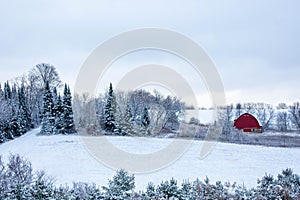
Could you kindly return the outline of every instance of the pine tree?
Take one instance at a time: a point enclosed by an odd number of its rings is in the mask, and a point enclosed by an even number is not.
[[[147,128],[150,124],[150,119],[149,115],[148,108],[145,107],[144,110],[142,117],[142,124],[144,128]]]
[[[72,98],[69,86],[66,84],[65,83],[64,91],[63,102],[62,107],[63,105],[63,118],[64,120],[63,125],[63,129],[65,134],[74,133],[75,131],[74,121],[73,116],[72,102]]]
[[[55,112],[55,133],[58,134],[64,134],[64,109],[60,95],[58,95],[57,100],[56,99],[54,108]]]
[[[1,128],[0,129],[0,144],[6,142],[7,138],[6,139],[5,134]]]
[[[4,95],[5,99],[11,99],[11,89],[9,84],[8,81],[5,83],[4,84]]]
[[[124,127],[122,127],[122,131],[126,133],[127,134],[131,134],[129,135],[135,134],[134,127],[134,122],[132,114],[131,108],[128,102],[125,112],[124,122]]]
[[[58,94],[56,86],[55,88],[54,86],[52,94],[54,102],[54,104],[55,104],[58,97]]]
[[[19,103],[18,115],[17,119],[18,131],[20,134],[21,135],[23,134],[29,130],[31,126],[31,122],[30,113],[27,104],[24,89],[24,85],[22,85],[19,90],[18,93],[18,105]]]
[[[7,99],[7,101],[11,109],[11,118],[10,120],[8,134],[13,137],[12,138],[20,136],[22,134],[19,132],[18,119],[19,106],[18,97],[17,87],[15,84],[11,87],[10,98]]]
[[[115,134],[120,134],[120,131],[117,123],[116,123],[114,114],[116,109],[116,103],[115,96],[114,96],[112,84],[110,83],[108,95],[104,111],[105,117],[105,128],[106,130],[114,133]]]
[[[0,100],[2,100],[4,96],[4,91],[3,93],[1,82],[0,85]]]
[[[40,134],[45,135],[52,135],[54,132],[55,118],[53,113],[54,107],[53,101],[52,94],[50,90],[48,82],[47,82],[44,90],[43,97],[43,111],[42,124]]]
[[[132,196],[133,190],[135,187],[135,179],[134,175],[130,175],[129,173],[122,169],[118,171],[117,172],[115,176],[114,176],[112,180],[109,180],[108,185],[108,187],[103,187],[103,188],[106,192],[105,191],[106,198],[104,199],[131,199],[130,196]]]

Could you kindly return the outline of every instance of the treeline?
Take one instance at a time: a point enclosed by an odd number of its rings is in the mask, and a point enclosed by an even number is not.
[[[69,86],[65,84],[62,95],[58,92],[63,86],[58,74],[54,66],[49,64],[42,63],[33,67],[27,74],[4,83],[4,87],[0,86],[0,141],[1,143],[19,136],[31,129],[41,126],[40,134],[46,135],[59,134],[66,134],[73,133],[78,130],[90,134],[94,134],[137,135],[153,135],[161,133],[163,131],[177,131],[180,125],[180,120],[183,113],[184,103],[175,97],[171,96],[166,97],[156,91],[153,93],[143,90],[129,91],[114,91],[112,84],[110,84],[108,90],[95,98],[91,98],[87,95],[76,95],[73,101]],[[77,126],[75,130],[73,110],[76,115],[75,120]]]
[[[145,90],[125,91],[114,91],[112,84],[110,84],[108,90],[105,94],[101,94],[96,98],[92,98],[87,95],[74,95],[74,109],[76,125],[79,130],[88,134],[96,134],[105,132],[106,134],[125,135],[153,135],[158,134],[164,131],[174,131],[178,130],[183,112],[184,103],[177,98],[172,96],[164,96],[155,90],[153,94]]]
[[[30,129],[38,127],[42,124],[41,134],[68,133],[74,130],[72,107],[72,101],[69,87],[65,85],[63,97],[61,97],[57,90],[62,87],[62,83],[54,66],[43,63],[35,66],[29,73],[10,81],[5,82],[3,86],[0,83],[0,143],[13,139],[25,133]]]
[[[290,169],[285,169],[276,177],[267,174],[258,180],[256,188],[248,189],[244,186],[240,186],[235,183],[223,183],[219,181],[213,183],[207,178],[203,181],[197,179],[194,181],[184,181],[179,185],[177,180],[173,178],[168,181],[163,181],[158,186],[150,182],[144,191],[135,192],[135,177],[124,170],[119,170],[113,178],[108,181],[108,185],[101,187],[95,184],[91,184],[79,182],[75,183],[71,186],[66,185],[57,187],[54,183],[54,178],[48,176],[42,171],[34,172],[30,162],[22,158],[18,155],[11,155],[6,165],[0,157],[0,199],[7,200],[14,199],[21,200],[36,199],[51,200],[56,199],[60,200],[64,199],[68,200],[77,199],[93,200],[102,199],[133,199],[140,200],[163,199],[201,199],[205,200],[214,199],[225,199],[238,200],[243,199],[247,200],[266,199],[300,199],[300,176],[296,174]]]
[[[263,103],[245,103],[243,104],[239,103],[235,105],[232,104],[228,106],[220,108],[220,110],[218,118],[224,121],[223,132],[225,134],[229,134],[233,128],[234,120],[238,118],[241,114],[245,113],[249,113],[257,118],[264,131],[268,131],[268,130],[281,132],[296,131],[300,131],[300,102],[296,102],[291,105],[287,105],[286,103],[280,103],[275,107],[269,104]]]

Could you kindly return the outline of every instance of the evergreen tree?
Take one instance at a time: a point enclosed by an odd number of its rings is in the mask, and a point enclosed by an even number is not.
[[[63,127],[64,133],[68,134],[70,133],[74,133],[75,131],[74,121],[73,116],[72,102],[72,98],[69,86],[68,87],[66,83],[65,85],[64,90],[63,102],[62,107],[63,105],[63,120],[64,118]]]
[[[19,107],[18,98],[18,94],[16,85],[14,85],[11,87],[10,98],[7,99],[7,102],[11,110],[11,116],[9,124],[9,128],[8,131],[9,137],[13,137],[10,139],[12,139],[21,135],[20,131],[19,133],[18,118]]]
[[[5,137],[5,133],[3,131],[1,127],[0,128],[0,144],[6,142],[7,138]]]
[[[19,106],[18,115],[17,119],[18,131],[20,134],[21,135],[28,131],[30,129],[31,125],[31,120],[29,111],[26,100],[24,89],[24,85],[22,85],[19,90],[18,93],[18,102]]]
[[[4,96],[4,91],[3,93],[1,82],[0,85],[0,102],[2,100]]]
[[[177,181],[173,178],[169,181],[171,182],[167,181],[163,182],[157,187],[157,192],[160,198],[164,198],[166,199],[173,198],[177,198],[179,195],[179,190],[177,185]]]
[[[5,99],[11,99],[11,89],[9,84],[8,81],[5,83],[4,84],[4,95]]]
[[[54,86],[52,94],[54,102],[54,104],[55,104],[58,97],[58,94],[56,86],[55,88]]]
[[[131,199],[130,197],[132,196],[133,190],[135,187],[135,179],[134,175],[130,175],[129,173],[122,169],[118,171],[117,172],[115,176],[114,176],[112,180],[109,180],[108,185],[108,187],[103,187],[103,188],[105,191],[106,198],[104,199]]]
[[[155,185],[151,182],[149,182],[146,188],[146,191],[145,196],[149,199],[155,199],[156,195]]]
[[[150,119],[149,115],[148,108],[145,107],[144,110],[142,117],[142,124],[144,128],[148,128],[148,127],[150,124]]]
[[[127,134],[133,134],[135,133],[134,128],[134,122],[132,114],[131,108],[129,104],[130,103],[128,103],[126,108],[124,120],[125,122],[125,124],[122,130]]]
[[[47,82],[46,84],[43,95],[43,110],[42,125],[41,129],[40,134],[45,135],[50,135],[54,133],[55,118],[53,114],[54,106],[52,96],[52,94],[50,90],[49,85]]]
[[[120,132],[118,125],[115,120],[115,116],[114,115],[116,108],[116,102],[115,97],[113,91],[112,84],[110,83],[108,95],[104,111],[105,117],[105,129],[108,131],[112,132],[116,134],[119,134]]]
[[[60,95],[58,95],[57,100],[56,99],[54,108],[55,112],[55,133],[58,134],[64,134],[64,109]]]

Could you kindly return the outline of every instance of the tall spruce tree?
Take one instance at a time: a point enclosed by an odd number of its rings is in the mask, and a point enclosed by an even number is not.
[[[49,84],[47,81],[44,89],[43,98],[43,111],[41,129],[40,134],[45,135],[51,135],[54,133],[55,129],[55,123],[54,110],[54,106],[52,94],[50,90]]]
[[[63,102],[62,107],[63,105],[63,120],[64,118],[63,127],[64,133],[67,134],[74,133],[75,131],[74,120],[73,115],[72,102],[72,98],[69,86],[66,84],[65,83],[64,91]]]
[[[104,111],[105,117],[105,128],[106,130],[114,133],[115,134],[120,134],[120,130],[114,116],[116,109],[116,102],[112,85],[112,83],[110,83],[108,94]]]
[[[66,133],[64,131],[64,108],[62,102],[61,97],[62,96],[58,95],[57,99],[56,99],[54,108],[55,112],[55,133],[58,134],[62,134]]]
[[[31,125],[31,120],[30,116],[31,116],[29,111],[25,95],[24,89],[24,85],[21,85],[21,86],[18,91],[18,105],[19,103],[18,115],[17,119],[18,131],[21,135],[28,131],[30,129]]]
[[[11,88],[11,96],[9,100],[8,98],[8,103],[11,109],[11,119],[9,125],[9,134],[13,137],[12,139],[21,135],[20,131],[19,133],[18,120],[18,113],[19,109],[18,98],[17,86],[14,84]]]
[[[5,83],[4,84],[4,95],[5,99],[11,99],[11,89],[9,84],[8,81]]]
[[[127,105],[125,112],[124,121],[123,119],[124,123],[124,124],[122,128],[122,132],[126,133],[124,134],[128,134],[132,135],[135,134],[134,126],[134,122],[132,114],[131,108],[128,102]]]
[[[3,99],[4,91],[3,93],[1,82],[0,85],[0,100],[4,100]]]
[[[148,108],[145,107],[144,110],[142,117],[142,123],[143,127],[147,128],[150,124],[150,119],[149,115]]]

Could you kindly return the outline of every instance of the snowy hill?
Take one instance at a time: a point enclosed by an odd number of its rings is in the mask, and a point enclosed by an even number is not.
[[[288,168],[292,168],[295,173],[300,173],[300,148],[279,148],[256,146],[218,143],[214,149],[205,159],[201,160],[198,157],[203,141],[194,141],[188,150],[174,163],[167,167],[152,173],[135,174],[137,189],[145,189],[147,183],[151,181],[157,184],[164,180],[168,180],[172,177],[180,181],[188,179],[193,181],[197,178],[204,179],[207,175],[213,182],[218,180],[234,182],[235,180],[239,184],[244,184],[248,187],[255,187],[257,178],[262,177],[266,172],[274,175],[280,173],[282,169]],[[31,161],[35,170],[39,170],[44,169],[48,175],[54,176],[57,184],[70,184],[74,181],[93,182],[100,185],[106,185],[108,179],[114,175],[115,171],[105,166],[96,160],[84,147],[79,136],[73,135],[65,136],[61,135],[47,136],[35,136],[40,131],[35,129],[21,137],[6,143],[0,145],[0,154],[6,159],[10,153],[17,153]],[[121,137],[108,137],[109,141],[116,146],[124,151],[136,153],[149,153],[163,148],[170,143],[171,139],[143,138]]]

